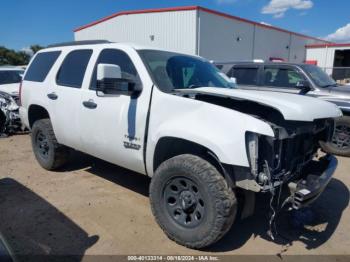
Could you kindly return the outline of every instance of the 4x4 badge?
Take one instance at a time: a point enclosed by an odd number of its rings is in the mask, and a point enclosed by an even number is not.
[[[140,150],[141,146],[142,145],[136,144],[129,142],[124,141],[124,147],[128,149]]]

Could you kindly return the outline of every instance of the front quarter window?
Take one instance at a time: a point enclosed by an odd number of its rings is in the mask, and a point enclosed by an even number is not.
[[[139,52],[151,75],[157,86],[164,92],[170,92],[176,89],[187,89],[203,87],[233,88],[234,84],[228,77],[217,69],[214,65],[203,59],[197,57],[164,51],[152,50],[140,50]]]

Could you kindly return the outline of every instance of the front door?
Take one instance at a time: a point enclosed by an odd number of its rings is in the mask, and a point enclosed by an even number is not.
[[[98,95],[96,91],[97,67],[98,63],[108,64],[112,64],[120,66],[123,78],[128,78],[142,86],[140,75],[133,62],[126,52],[119,49],[103,49],[98,56],[97,60],[92,71],[90,87],[83,90],[80,106],[81,139],[85,152],[107,161],[133,170],[141,173],[145,173],[143,158],[143,149],[144,137],[149,99],[148,89],[143,86],[144,89],[138,97],[133,97],[125,95],[104,96]]]
[[[269,91],[282,92],[297,94],[300,92],[300,89],[296,88],[297,83],[301,81],[305,81],[306,79],[303,74],[296,69],[290,66],[268,65],[269,66],[264,66],[262,78],[262,84],[260,90],[265,90]]]

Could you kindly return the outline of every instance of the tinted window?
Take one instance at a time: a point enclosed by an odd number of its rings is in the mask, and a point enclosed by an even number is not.
[[[76,50],[69,53],[64,60],[59,71],[57,75],[57,79],[56,80],[58,85],[67,86],[76,88],[80,88],[82,84],[87,66],[89,61],[92,54],[92,50]]]
[[[51,69],[53,65],[59,56],[61,52],[59,51],[55,51],[51,52],[45,52],[37,54],[31,64],[25,75],[24,81],[25,80],[39,82],[43,82]]]
[[[90,89],[96,89],[97,77],[97,64],[109,64],[118,65],[121,69],[122,74],[122,78],[130,79],[131,80],[138,84],[141,84],[138,74],[134,65],[128,55],[124,52],[120,50],[114,49],[104,49],[100,54],[96,63],[90,86]]]
[[[21,80],[22,79],[21,74],[23,74],[23,71],[9,70],[10,71],[0,70],[0,85],[6,84],[19,83]]]
[[[244,68],[239,68],[235,67],[232,76],[235,77],[238,85],[257,85],[258,83],[258,68],[248,68],[242,67]]]
[[[304,77],[294,69],[280,68],[272,67],[274,68],[265,68],[264,71],[264,85],[268,86],[283,87],[295,87],[298,82],[304,80]]]

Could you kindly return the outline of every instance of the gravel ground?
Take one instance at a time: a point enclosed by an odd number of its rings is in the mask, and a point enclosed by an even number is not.
[[[0,139],[0,234],[14,254],[42,254],[77,255],[80,259],[87,255],[144,254],[158,255],[175,254],[219,255],[226,254],[274,255],[278,257],[295,254],[336,255],[350,255],[349,197],[350,175],[350,159],[339,158],[339,166],[334,177],[321,197],[309,208],[301,212],[283,212],[277,224],[279,234],[273,242],[267,235],[268,225],[268,197],[263,195],[257,199],[256,215],[242,221],[237,221],[228,234],[215,245],[202,251],[191,250],[178,245],[167,238],[155,222],[151,213],[148,197],[149,178],[107,163],[80,153],[74,153],[68,166],[59,172],[47,172],[38,165],[32,153],[29,135],[21,135]]]

